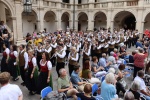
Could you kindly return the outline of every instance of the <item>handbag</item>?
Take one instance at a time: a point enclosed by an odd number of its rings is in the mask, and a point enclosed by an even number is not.
[[[65,98],[65,97],[64,93],[58,93],[58,91],[53,91],[49,93],[48,94],[44,99],[45,100],[64,100]]]

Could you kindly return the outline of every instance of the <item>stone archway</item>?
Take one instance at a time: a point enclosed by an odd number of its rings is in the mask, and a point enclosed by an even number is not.
[[[145,18],[144,21],[144,30],[148,29],[149,31],[150,29],[150,13],[148,13]]]
[[[67,27],[70,27],[69,22],[69,14],[70,13],[66,12],[62,14],[61,19],[61,24],[62,30],[67,31]]]
[[[32,9],[32,13],[28,14],[27,14],[24,12],[22,12],[22,24],[23,36],[26,36],[28,32],[29,33],[31,34],[36,31],[37,31],[37,15]]]
[[[135,17],[131,12],[127,11],[122,11],[118,13],[117,13],[114,18],[114,28],[117,29],[124,28],[125,30],[129,29],[134,30],[136,27],[136,18]]]
[[[88,17],[86,13],[82,12],[80,14],[79,12],[78,19],[78,31],[82,31],[80,30],[84,31],[87,31],[88,25]]]
[[[101,12],[97,12],[94,17],[94,29],[105,28],[107,27],[107,18],[105,14],[106,13]]]
[[[45,28],[47,32],[55,32],[57,30],[56,23],[56,15],[53,11],[50,11],[46,12],[46,13],[44,17],[44,28]]]

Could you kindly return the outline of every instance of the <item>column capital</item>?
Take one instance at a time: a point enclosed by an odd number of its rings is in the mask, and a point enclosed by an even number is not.
[[[9,17],[11,18],[9,19],[16,20],[16,17],[12,16],[13,17]]]

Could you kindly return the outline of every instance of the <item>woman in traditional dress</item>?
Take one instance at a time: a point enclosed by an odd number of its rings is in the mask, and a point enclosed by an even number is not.
[[[9,72],[8,65],[9,56],[10,50],[8,49],[8,45],[4,43],[3,46],[4,51],[3,52],[3,57],[1,63],[1,72],[5,72],[5,71]]]
[[[18,74],[18,64],[17,66],[18,57],[17,46],[15,45],[11,45],[10,48],[9,60],[8,67],[10,69],[10,73],[13,78],[14,81],[17,81],[19,79],[18,76],[19,72]]]
[[[38,78],[37,87],[37,93],[40,94],[41,90],[46,87],[49,86],[51,86],[53,89],[52,78],[51,72],[52,68],[52,65],[50,61],[49,54],[45,52],[43,52],[41,61],[40,62],[40,70],[41,68],[40,73]]]
[[[34,56],[34,52],[31,48],[30,50],[28,50],[29,59],[28,64],[28,72],[26,78],[26,85],[29,91],[29,94],[34,95],[36,90],[36,84],[38,75],[37,64],[36,58]]]

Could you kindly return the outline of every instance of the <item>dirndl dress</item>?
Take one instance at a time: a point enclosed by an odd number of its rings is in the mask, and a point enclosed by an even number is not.
[[[41,65],[40,68],[40,70],[41,68],[40,73],[38,77],[37,88],[37,93],[40,94],[41,90],[48,86],[49,86],[53,89],[52,77],[52,73],[50,76],[50,82],[48,83],[47,84],[48,72],[49,71],[47,66],[47,62],[46,61],[45,65],[43,65],[39,64]]]

